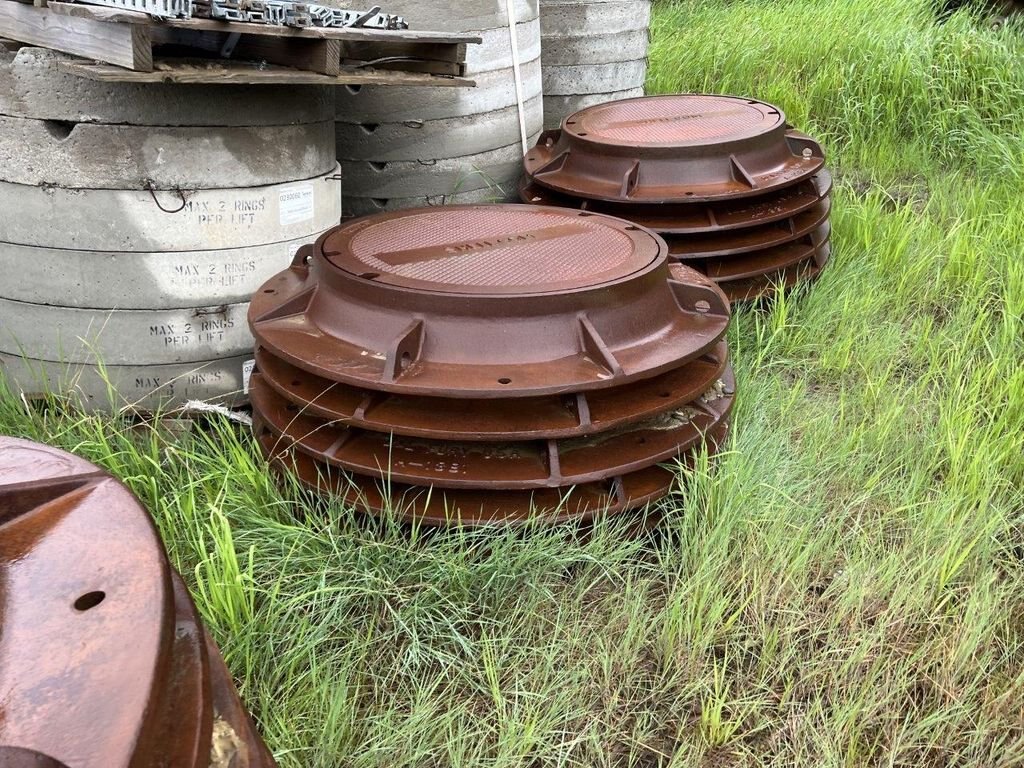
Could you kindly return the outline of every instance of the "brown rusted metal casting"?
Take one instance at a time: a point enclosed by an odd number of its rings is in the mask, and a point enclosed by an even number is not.
[[[829,259],[831,179],[819,144],[788,126],[780,109],[746,98],[688,94],[621,100],[588,108],[566,118],[560,130],[546,132],[524,158],[526,174],[520,187],[520,199],[529,203],[611,214],[657,232],[666,238],[671,258],[688,264],[716,281],[731,301],[745,301],[769,295],[780,286],[816,276]]]
[[[783,221],[791,218],[817,205],[831,194],[833,179],[828,169],[823,169],[808,180],[776,192],[753,198],[744,198],[738,201],[700,204],[646,204],[612,203],[558,193],[533,182],[527,175],[520,181],[519,196],[523,203],[571,208],[623,218],[663,235],[681,234],[688,235],[707,233],[713,234]]]
[[[567,117],[560,130],[544,132],[535,147],[527,152],[524,162],[527,174],[542,186],[570,195],[615,202],[662,203],[705,202],[754,196],[793,185],[810,177],[824,166],[823,150],[815,141],[787,126],[783,113],[772,105],[748,99],[704,94],[681,94],[619,100],[590,107]]]
[[[792,242],[750,253],[741,254],[726,258],[709,259],[702,264],[706,273],[721,286],[725,283],[746,278],[756,277],[769,271],[782,269],[816,259],[818,252],[828,248],[828,230],[827,226],[819,236],[823,239],[816,242],[814,236],[807,238],[807,242]]]
[[[681,265],[669,263],[664,240],[628,222],[584,212],[516,205],[442,207],[405,211],[361,219],[321,236],[313,263],[303,264],[304,250],[290,269],[269,280],[252,299],[249,316],[258,344],[273,355],[324,378],[374,390],[418,395],[507,399],[610,388],[666,372],[699,357],[722,337],[730,320],[729,305],[712,281]]]
[[[513,525],[536,519],[552,524],[588,522],[600,514],[615,515],[638,510],[670,493],[675,481],[674,473],[666,468],[654,466],[608,480],[565,488],[545,488],[533,490],[457,490],[407,485],[344,472],[316,461],[306,453],[283,449],[278,441],[257,423],[256,430],[258,444],[276,469],[294,474],[304,486],[318,492],[330,492],[346,503],[376,515],[390,514],[427,525],[438,526],[457,524],[466,526]],[[725,441],[729,424],[723,424],[705,436],[708,452],[713,455]],[[686,467],[692,462],[692,455],[683,454],[678,460]]]
[[[543,397],[493,400],[411,396],[356,388],[316,376],[287,363],[259,348],[255,355],[260,378],[303,414],[342,424],[390,434],[446,440],[479,441],[541,440],[583,436],[612,430],[688,404],[706,391],[725,371],[727,353],[724,340],[695,360],[661,375],[618,388]]]
[[[203,627],[185,585],[170,566],[150,517],[123,485],[91,463],[57,449],[14,438],[0,437],[0,746],[0,764],[16,766],[99,768],[138,766],[272,768],[274,762],[242,707],[219,653]]]
[[[294,447],[321,462],[364,475],[387,477],[402,483],[469,489],[483,487],[505,490],[568,486],[591,482],[632,472],[671,457],[698,445],[707,431],[727,418],[733,402],[734,384],[730,370],[725,372],[717,398],[706,395],[714,390],[716,379],[706,381],[704,394],[682,408],[662,412],[637,423],[611,431],[563,440],[494,442],[442,440],[406,437],[337,424],[302,413],[299,407],[278,396],[256,373],[250,384],[251,404],[263,427],[276,438],[282,447]]]
[[[307,485],[335,492],[366,510],[380,514],[398,494],[407,501],[400,514],[425,522],[477,524],[544,519],[584,519],[604,509],[617,513],[638,507],[668,492],[673,476],[657,464],[716,445],[726,432],[735,389],[723,337],[730,319],[729,302],[713,281],[684,265],[670,261],[665,240],[639,226],[590,212],[538,206],[451,206],[407,211],[362,219],[332,230],[298,253],[292,267],[268,281],[253,298],[249,318],[257,343],[256,368],[249,385],[259,445],[276,467],[292,471]]]
[[[765,225],[715,234],[664,235],[669,247],[670,257],[686,262],[736,256],[802,242],[810,243],[821,242],[821,235],[829,233],[828,224],[831,205],[830,200],[826,198],[813,207],[791,218]]]
[[[814,280],[829,261],[831,253],[830,245],[826,243],[815,251],[814,258],[809,262],[805,262],[763,275],[721,283],[720,286],[733,303],[751,301],[771,295],[780,287],[792,287],[802,280]]]

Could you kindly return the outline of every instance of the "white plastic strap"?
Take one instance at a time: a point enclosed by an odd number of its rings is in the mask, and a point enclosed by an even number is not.
[[[523,91],[516,25],[516,19],[513,7],[514,0],[505,0],[510,38],[516,94],[518,110],[518,115],[523,153],[525,154],[530,148],[527,143],[526,120],[524,106]]]
[[[250,427],[254,424],[251,417],[244,413],[232,410],[222,405],[210,403],[199,400],[190,400],[174,412],[178,415],[199,414],[217,414],[226,418],[231,421]]]

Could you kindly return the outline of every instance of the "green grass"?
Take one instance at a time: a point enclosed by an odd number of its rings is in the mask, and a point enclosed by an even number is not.
[[[835,259],[814,288],[785,297],[769,309],[738,313],[731,336],[740,388],[733,443],[714,474],[702,469],[672,500],[665,535],[652,541],[626,541],[609,525],[584,542],[550,532],[410,534],[387,522],[367,524],[345,510],[313,504],[296,489],[276,489],[238,428],[217,422],[182,444],[108,418],[27,412],[14,397],[0,397],[0,431],[53,442],[92,458],[124,478],[149,507],[282,766],[527,766],[1024,766],[1024,138],[1024,36],[1020,27],[991,28],[961,13],[941,28],[932,23],[925,0],[691,0],[657,5],[649,87],[658,92],[705,90],[749,95],[779,103],[794,124],[825,140],[837,178],[833,209]]]

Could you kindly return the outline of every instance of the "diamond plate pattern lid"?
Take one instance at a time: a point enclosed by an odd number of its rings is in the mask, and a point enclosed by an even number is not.
[[[473,207],[425,209],[414,214],[399,213],[387,214],[337,230],[327,237],[322,246],[331,263],[363,279],[425,291],[464,294],[537,294],[584,288],[628,277],[664,256],[658,238],[624,221],[569,211],[518,206],[477,206]]]
[[[736,391],[724,336],[730,317],[727,298],[707,276],[669,258],[666,240],[639,225],[590,211],[545,206],[494,205],[427,208],[370,217],[339,226],[299,252],[290,268],[268,281],[253,298],[248,321],[258,344],[249,390],[257,444],[272,467],[316,491],[336,494],[363,511],[434,525],[512,525],[533,521],[586,523],[601,514],[629,515],[639,530],[658,518],[644,507],[670,491],[675,473],[659,465],[669,459],[687,467],[700,452],[716,453],[727,435]]]
[[[598,105],[570,116],[565,125],[566,132],[578,137],[587,137],[590,142],[634,146],[638,148],[659,147],[677,148],[690,144],[705,146],[710,143],[735,141],[755,137],[784,125],[785,119],[780,110],[763,102],[712,95],[684,94],[676,96],[637,98]]]
[[[761,194],[805,181],[823,167],[823,149],[810,138],[789,128],[780,109],[764,102],[731,96],[680,94],[628,99],[595,105],[567,117],[560,130],[543,133],[537,146],[528,152],[523,163],[528,177],[536,184],[560,192],[596,200],[642,203],[707,202]]]
[[[291,268],[268,281],[253,298],[248,319],[259,346],[280,360],[323,379],[366,389],[413,395],[488,398],[532,397],[615,387],[674,369],[708,352],[724,334],[729,321],[728,301],[709,279],[686,267],[669,264],[664,239],[629,222],[584,211],[515,205],[441,207],[397,212],[358,220],[323,235],[315,247],[301,251]]]

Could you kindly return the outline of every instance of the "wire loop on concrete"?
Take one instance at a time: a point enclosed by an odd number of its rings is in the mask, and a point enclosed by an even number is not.
[[[152,181],[146,180],[143,185],[149,192],[158,208],[165,213],[172,214],[180,213],[188,206],[188,200],[184,191],[180,187],[170,191],[176,192],[180,196],[181,204],[178,208],[172,209],[165,208],[160,202],[156,195],[156,189]]]

